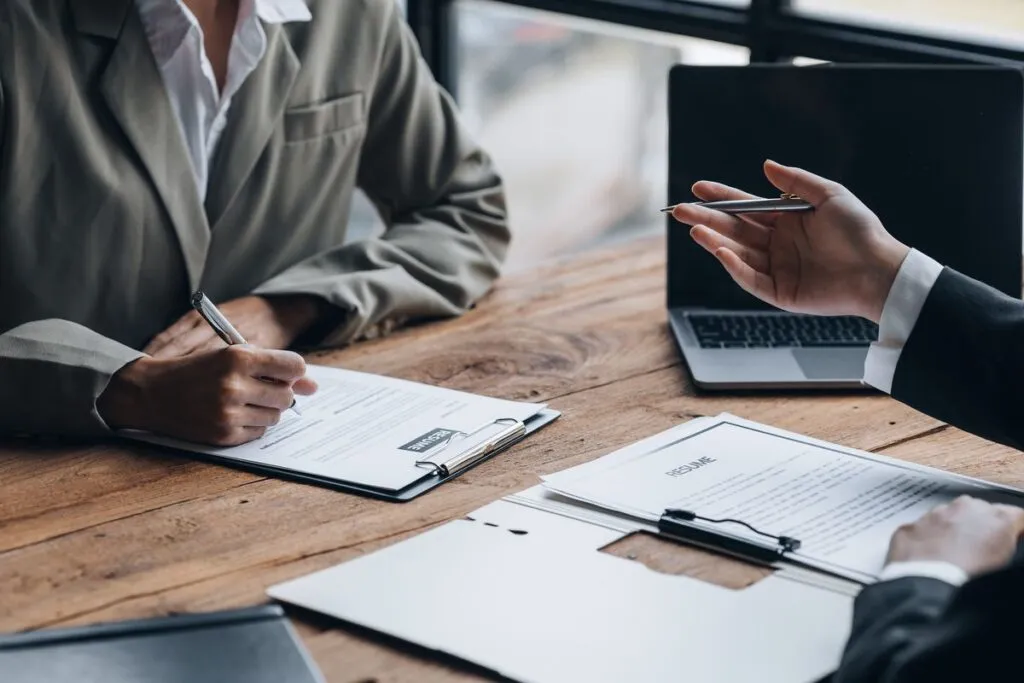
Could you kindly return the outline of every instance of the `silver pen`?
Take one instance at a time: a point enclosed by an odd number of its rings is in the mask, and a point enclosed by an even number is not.
[[[194,293],[191,300],[192,306],[211,327],[220,338],[228,345],[247,344],[245,339],[201,290]],[[294,411],[297,415],[301,415],[294,399],[289,409]]]
[[[814,206],[794,195],[786,194],[777,199],[751,199],[693,203],[693,205],[715,210],[729,214],[761,213],[770,212],[800,212],[813,210]],[[678,204],[661,209],[662,214],[673,211]]]

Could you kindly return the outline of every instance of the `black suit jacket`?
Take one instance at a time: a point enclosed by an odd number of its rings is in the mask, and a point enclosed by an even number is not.
[[[949,681],[1023,681],[1024,641],[1020,624],[1024,617],[1024,552],[1020,551],[1007,569],[970,581],[959,589],[935,579],[910,577],[869,586],[857,597],[851,635],[840,667],[831,680],[835,683],[929,683]],[[974,434],[1018,448],[1024,447],[1024,409],[1024,304],[950,269],[945,268],[932,289],[896,368],[891,395],[919,410]]]
[[[997,442],[1024,450],[1024,304],[947,267],[942,272],[929,295],[918,320],[902,352],[893,379],[892,396],[925,413],[959,428]]]
[[[1016,681],[1024,679],[1024,641],[1020,624],[1024,614],[1024,562],[1016,561],[1010,568],[972,580],[959,589],[936,579],[924,578],[905,578],[865,587],[856,601],[851,635],[840,667],[832,678],[832,683],[914,683]]]

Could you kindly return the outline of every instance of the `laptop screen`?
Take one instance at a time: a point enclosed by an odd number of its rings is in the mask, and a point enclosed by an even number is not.
[[[720,181],[768,198],[780,195],[763,176],[762,163],[766,159],[804,168],[844,184],[869,206],[893,235],[942,263],[1019,299],[1021,295],[1022,217],[1024,213],[1024,79],[1018,70],[989,67],[818,66],[761,65],[746,67],[674,67],[669,78],[669,203],[692,201],[691,185],[701,179]],[[687,228],[668,218],[668,306],[743,309],[768,308],[735,285],[714,258],[690,240]]]

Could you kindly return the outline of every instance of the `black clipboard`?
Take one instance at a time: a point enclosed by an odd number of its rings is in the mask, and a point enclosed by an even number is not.
[[[149,683],[275,683],[324,683],[323,677],[295,634],[279,605],[264,606],[219,612],[110,623],[78,628],[47,630],[0,636],[0,678],[6,683],[136,683],[143,680]]]
[[[222,456],[187,450],[146,442],[153,446],[179,454],[186,453],[191,457],[262,475],[308,484],[391,502],[407,502],[461,475],[474,467],[499,455],[537,431],[553,422],[561,416],[560,411],[545,409],[522,422],[511,420],[496,420],[493,424],[508,424],[510,434],[476,456],[463,460],[464,450],[448,451],[457,445],[464,445],[471,449],[480,446],[472,438],[476,432],[463,435],[468,438],[454,443],[446,443],[420,461],[426,472],[425,476],[404,488],[395,490],[381,488],[270,465],[258,464]],[[449,466],[453,461],[459,464]]]

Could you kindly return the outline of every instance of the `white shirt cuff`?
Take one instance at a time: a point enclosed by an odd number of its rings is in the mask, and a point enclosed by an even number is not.
[[[900,268],[885,302],[879,326],[879,340],[871,345],[865,361],[864,382],[887,393],[891,393],[894,375],[902,351],[913,330],[922,309],[935,283],[942,271],[940,264],[919,251],[911,249]]]
[[[879,581],[887,581],[907,577],[934,578],[958,587],[964,584],[969,578],[966,572],[958,566],[943,561],[908,561],[892,563],[886,566],[879,575]]]

